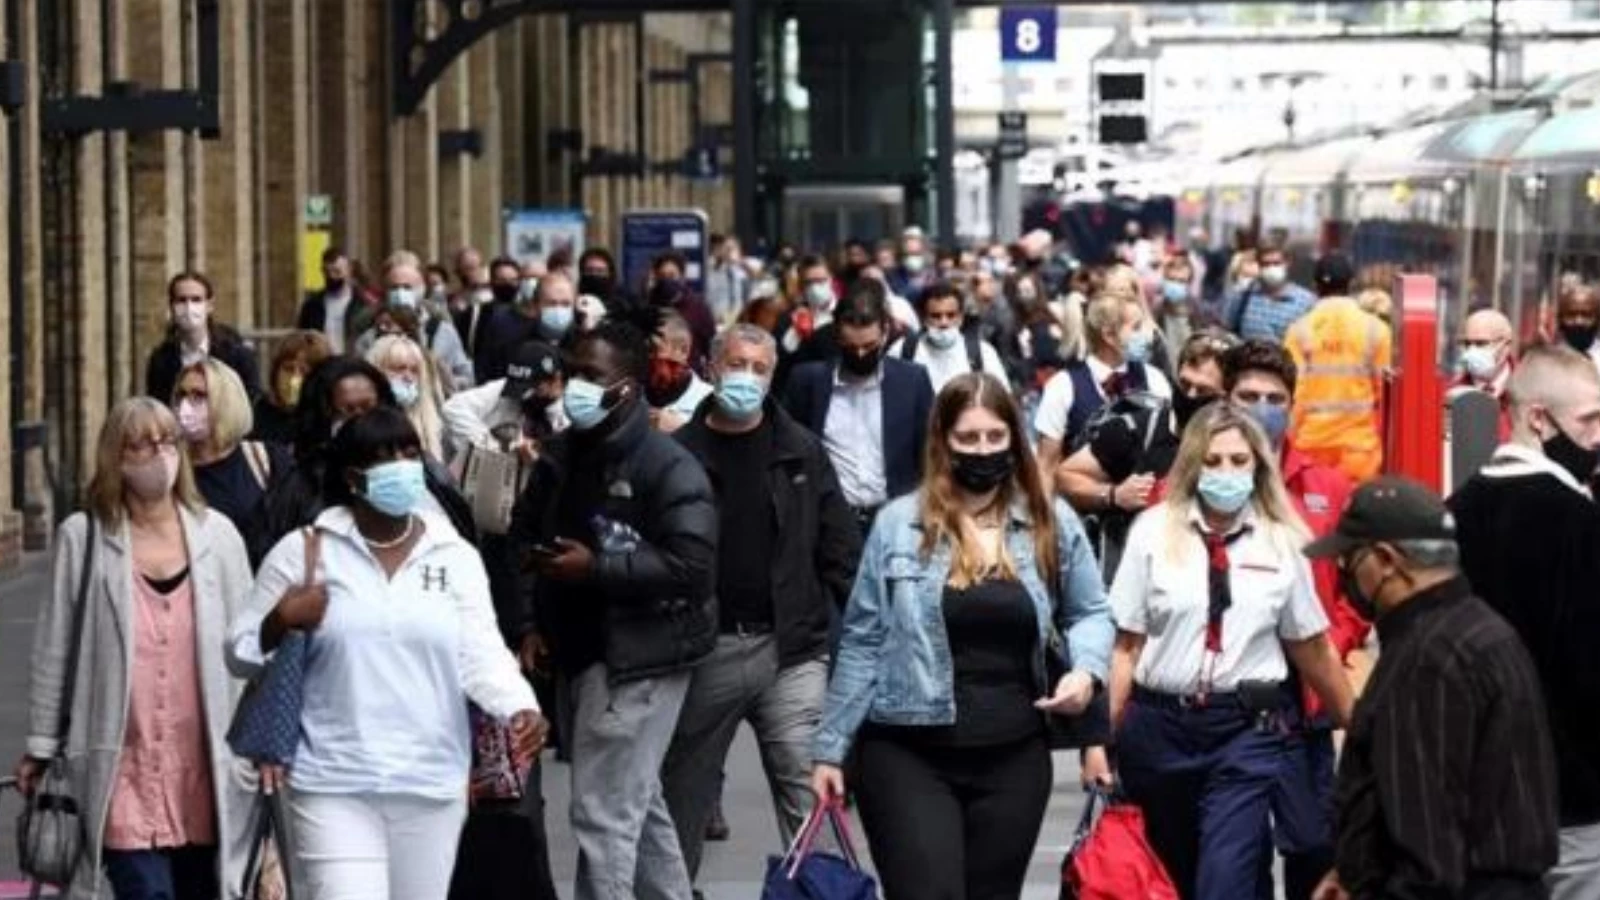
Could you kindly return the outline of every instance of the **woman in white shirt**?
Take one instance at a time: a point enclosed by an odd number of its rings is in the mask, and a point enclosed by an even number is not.
[[[440,516],[419,510],[425,490],[419,437],[402,411],[381,406],[347,422],[333,441],[325,486],[329,508],[316,519],[320,562],[307,578],[307,538],[294,532],[279,542],[263,564],[247,610],[232,624],[229,661],[240,675],[254,674],[292,629],[310,633],[300,723],[301,739],[290,774],[293,850],[310,900],[358,898],[445,899],[466,807],[471,752],[467,701],[510,724],[519,769],[525,771],[546,733],[535,698],[495,625],[484,569],[476,551]],[[267,772],[268,790],[280,784],[281,773]]]
[[[1257,896],[1266,865],[1269,802],[1273,785],[1289,753],[1296,696],[1285,683],[1290,663],[1323,700],[1341,727],[1348,721],[1352,694],[1326,634],[1328,623],[1316,595],[1311,569],[1298,550],[1310,535],[1287,498],[1270,443],[1248,414],[1229,404],[1215,403],[1197,413],[1186,429],[1169,478],[1167,499],[1135,521],[1109,598],[1118,633],[1113,655],[1111,705],[1120,778],[1129,797],[1144,808],[1147,835],[1185,900],[1234,900]]]

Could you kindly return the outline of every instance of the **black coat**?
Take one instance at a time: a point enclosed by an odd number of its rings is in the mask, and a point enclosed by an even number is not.
[[[918,364],[887,357],[882,362],[881,379],[882,441],[888,500],[915,490],[920,481],[924,447],[933,400],[933,392],[925,370]],[[820,439],[823,435],[834,390],[836,363],[810,362],[794,368],[786,389],[786,407],[791,416]]]
[[[377,304],[367,298],[360,289],[352,287],[352,296],[345,312],[345,340],[347,348],[353,345],[356,339],[370,326]],[[298,312],[296,329],[325,332],[327,311],[325,290],[317,290],[307,295]]]
[[[782,668],[822,657],[827,651],[831,604],[842,612],[851,591],[862,549],[861,528],[843,499],[832,464],[820,442],[769,398],[764,409],[772,424],[773,453],[765,487],[771,498],[777,528],[771,577],[775,634]],[[705,421],[713,404],[703,404],[693,420],[673,435],[703,463],[714,493],[756,489],[755,485],[723,484],[710,449],[719,436]]]
[[[224,325],[213,323],[210,330],[209,352],[212,357],[232,368],[239,376],[252,403],[262,393],[256,351],[234,330]],[[145,383],[145,394],[166,404],[171,403],[177,380],[183,368],[180,341],[174,333],[152,351],[147,363]]]
[[[675,440],[650,428],[647,406],[636,402],[617,414],[625,417],[596,445],[580,432],[548,443],[513,514],[512,539],[519,549],[554,542],[566,478],[575,466],[601,466],[606,493],[596,513],[631,527],[641,539],[630,553],[596,551],[591,576],[579,583],[565,583],[533,576],[524,578],[534,622],[558,659],[563,655],[564,611],[604,605],[603,659],[613,684],[689,669],[714,649],[718,628],[714,589],[718,519],[709,482],[701,465]]]

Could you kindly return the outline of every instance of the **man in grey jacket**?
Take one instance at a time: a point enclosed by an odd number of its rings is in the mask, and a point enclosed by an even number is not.
[[[415,254],[402,250],[395,253],[386,261],[383,274],[386,288],[385,301],[373,327],[364,332],[355,344],[353,355],[364,357],[383,332],[385,318],[402,331],[409,331],[409,321],[415,321],[415,329],[411,336],[433,355],[439,367],[442,385],[448,395],[472,387],[475,382],[473,364],[454,325],[448,319],[429,312],[425,304],[426,286],[420,260]]]

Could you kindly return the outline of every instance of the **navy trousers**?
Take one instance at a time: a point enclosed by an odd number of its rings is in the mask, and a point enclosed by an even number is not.
[[[129,851],[105,850],[102,855],[105,872],[115,900],[215,900],[219,894],[216,853],[216,847],[189,845],[181,848]]]
[[[1204,707],[1177,708],[1137,691],[1123,718],[1116,741],[1119,774],[1126,793],[1144,812],[1147,836],[1184,900],[1239,900],[1257,897],[1270,890],[1269,816],[1274,791],[1287,761],[1286,739],[1275,731],[1258,731],[1255,718],[1226,697]]]
[[[1284,858],[1285,894],[1286,900],[1309,900],[1316,886],[1333,866],[1335,857],[1334,818],[1335,749],[1331,729],[1315,726],[1288,734],[1286,761],[1272,795],[1273,839],[1278,853]],[[1271,867],[1269,853],[1265,865]]]

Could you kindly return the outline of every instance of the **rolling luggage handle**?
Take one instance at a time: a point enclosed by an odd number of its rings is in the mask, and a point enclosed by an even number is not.
[[[787,878],[793,880],[800,866],[810,853],[816,837],[825,819],[831,826],[842,855],[852,868],[859,871],[861,867],[855,853],[850,831],[841,802],[835,798],[824,803],[817,804],[782,858]]]

